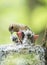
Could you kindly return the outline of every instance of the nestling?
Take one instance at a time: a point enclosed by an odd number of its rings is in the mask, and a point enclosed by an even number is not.
[[[32,33],[32,31],[28,26],[15,24],[11,24],[9,27],[9,31],[12,35],[15,31],[21,43],[25,42],[26,44],[27,40],[30,40],[32,44],[33,43],[35,42],[35,41],[38,37],[38,35],[35,35],[33,31]]]

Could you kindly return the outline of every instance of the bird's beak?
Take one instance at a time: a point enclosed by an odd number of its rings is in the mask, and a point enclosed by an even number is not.
[[[22,32],[17,32],[17,33],[19,40],[22,40]]]
[[[13,34],[13,31],[11,31],[11,34]]]
[[[34,40],[38,39],[39,35],[35,35],[33,36]]]
[[[22,36],[22,32],[17,32],[18,37],[21,37]]]

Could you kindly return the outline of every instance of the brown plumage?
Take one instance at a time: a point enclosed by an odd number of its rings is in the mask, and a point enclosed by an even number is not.
[[[25,25],[13,24],[12,23],[9,27],[9,31],[11,32],[14,31],[12,32],[17,32],[21,30],[26,30],[30,28]]]

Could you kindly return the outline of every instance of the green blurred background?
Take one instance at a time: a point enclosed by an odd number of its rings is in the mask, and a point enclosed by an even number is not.
[[[10,38],[10,34],[8,30],[9,25],[13,23],[24,24],[30,27],[34,32],[38,34],[44,31],[44,30],[47,25],[47,0],[0,0],[0,44],[3,44],[12,42]]]

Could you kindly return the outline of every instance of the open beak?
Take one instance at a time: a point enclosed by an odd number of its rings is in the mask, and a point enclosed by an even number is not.
[[[22,32],[17,32],[18,37],[21,38],[22,38]]]
[[[34,40],[37,40],[39,36],[40,35],[35,35],[33,36]]]

